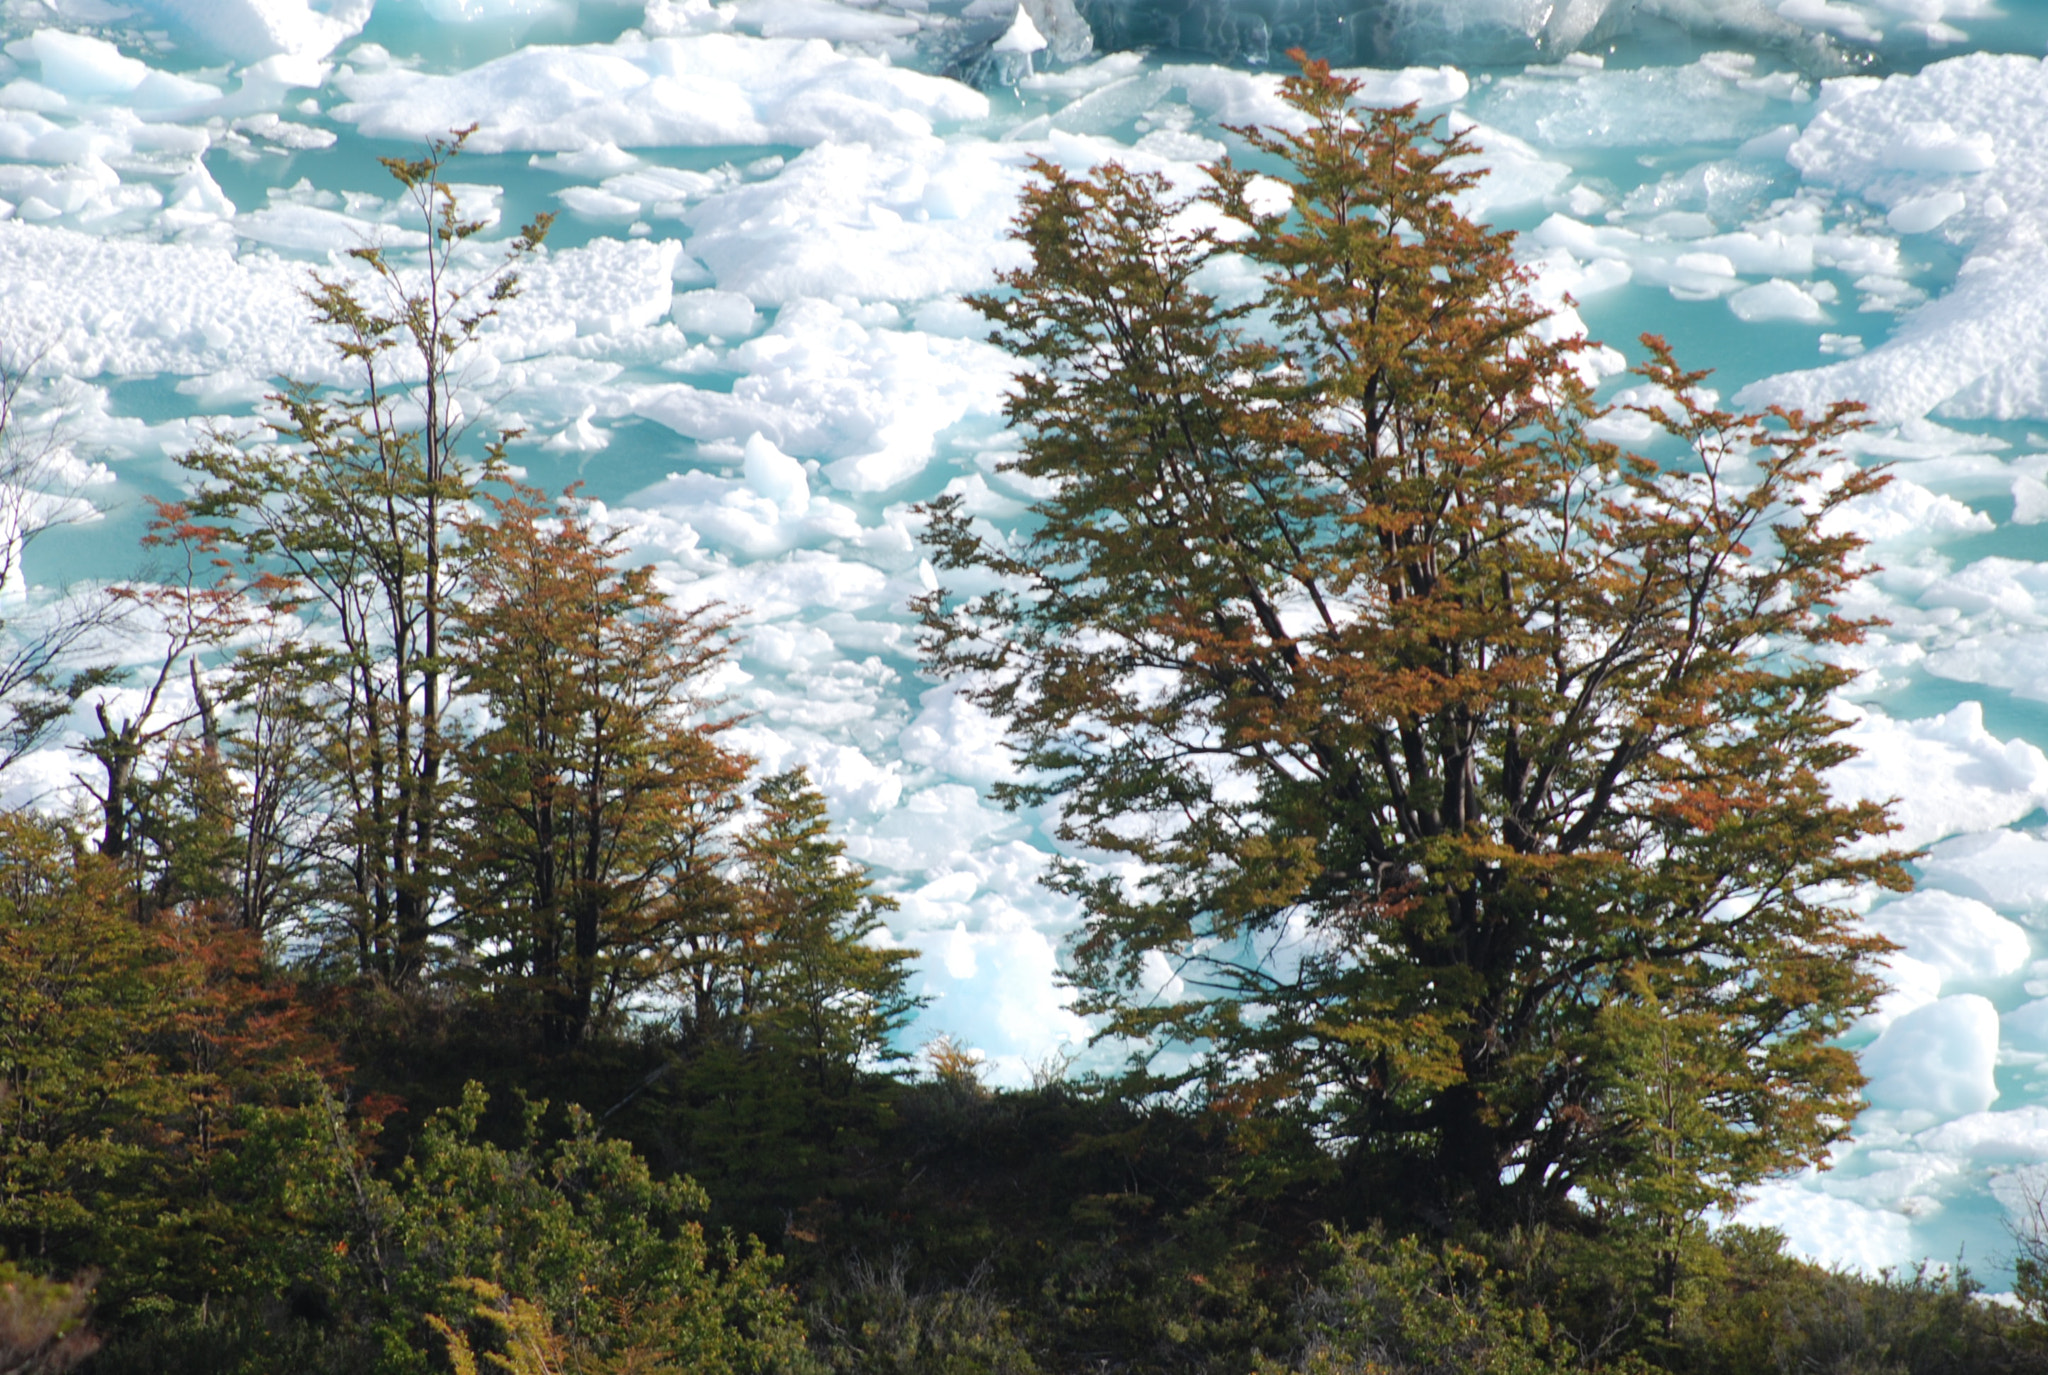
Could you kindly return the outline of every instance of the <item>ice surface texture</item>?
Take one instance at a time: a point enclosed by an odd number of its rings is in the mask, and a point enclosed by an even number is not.
[[[2048,142],[2048,66],[2030,57],[1974,54],[1881,82],[1852,78],[1790,148],[1786,157],[1810,183],[1844,191],[1886,211],[1889,225],[1904,234],[1940,231],[1967,254],[1954,289],[1907,320],[1884,347],[1840,363],[1759,386],[1754,399],[1812,406],[1837,395],[1867,398],[1879,419],[1900,420],[1934,414],[1962,418],[2031,418],[2048,412],[2048,245],[2041,236],[2048,186],[2040,151]]]
[[[347,70],[336,81],[349,100],[332,112],[370,137],[420,140],[474,123],[480,126],[470,145],[478,152],[663,146],[812,145],[833,141],[890,141],[930,134],[934,122],[971,120],[987,114],[987,99],[959,84],[840,53],[821,39],[762,38],[714,33],[686,39],[664,38],[599,46],[525,49],[461,74],[425,77],[405,69]]]

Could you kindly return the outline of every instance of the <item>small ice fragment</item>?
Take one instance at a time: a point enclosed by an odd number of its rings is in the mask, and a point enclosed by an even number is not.
[[[1606,206],[1607,198],[1595,189],[1584,185],[1576,185],[1565,194],[1564,205],[1571,215],[1580,219],[1586,219]]]
[[[672,321],[688,334],[731,340],[743,339],[752,334],[758,325],[758,318],[752,302],[747,296],[736,292],[713,290],[698,290],[677,294],[672,300],[669,313]]]
[[[801,517],[809,510],[810,496],[807,475],[803,465],[756,431],[746,441],[742,466],[743,475],[749,487],[781,509],[785,515]]]
[[[1942,224],[1964,209],[1967,202],[1964,194],[1954,191],[1944,191],[1910,198],[1899,203],[1887,214],[1887,224],[1900,234],[1916,234],[1928,232]]]
[[[1043,50],[1049,45],[1021,4],[1016,9],[1014,20],[1008,30],[991,44],[991,51],[1000,54],[1015,54],[1027,56]]]
[[[1045,49],[1049,44],[1020,3],[1011,26],[992,43],[990,51],[997,63],[999,81],[1012,87],[1033,76],[1033,54]]]
[[[542,445],[545,450],[558,453],[595,453],[609,446],[610,434],[591,423],[597,409],[594,404],[584,407],[576,420]]]
[[[629,220],[639,215],[641,210],[640,202],[594,187],[576,186],[555,193],[556,197],[582,218],[602,220]]]
[[[1728,298],[1729,309],[1737,318],[1747,323],[1781,320],[1818,324],[1827,318],[1821,303],[1799,286],[1783,279],[1773,279],[1737,292]]]

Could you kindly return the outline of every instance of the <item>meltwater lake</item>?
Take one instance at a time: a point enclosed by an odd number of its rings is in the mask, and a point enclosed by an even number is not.
[[[1870,1103],[1830,1170],[1766,1185],[1744,1212],[1820,1260],[1870,1269],[1963,1258],[1997,1290],[2008,1282],[2007,1206],[2048,1159],[2048,161],[2048,0],[1366,0],[1026,0],[1030,47],[1007,0],[0,0],[0,347],[41,360],[24,411],[66,436],[76,519],[30,546],[21,598],[141,573],[147,500],[180,492],[177,456],[215,429],[249,428],[279,376],[340,380],[299,293],[367,242],[404,256],[421,241],[378,161],[475,123],[453,178],[501,240],[539,211],[558,214],[547,252],[462,366],[465,408],[524,434],[510,456],[542,488],[578,482],[677,596],[744,608],[739,653],[723,687],[748,718],[736,737],[770,767],[809,764],[861,857],[899,899],[892,938],[921,950],[919,1039],[951,1033],[1012,1082],[1089,1035],[1058,978],[1075,911],[1035,885],[1051,851],[1042,825],[986,798],[1011,767],[995,724],[918,670],[907,602],[926,587],[913,506],[950,490],[999,528],[1020,519],[1030,495],[999,473],[1009,363],[962,300],[1021,258],[1007,225],[1033,158],[1079,169],[1113,158],[1193,187],[1244,125],[1278,118],[1275,66],[1298,44],[1365,79],[1371,99],[1419,104],[1471,133],[1490,172],[1465,208],[1509,229],[1563,322],[1605,342],[1613,398],[1651,329],[1741,405],[1863,399],[1873,420],[1852,461],[1891,464],[1892,484],[1850,512],[1877,565],[1856,609],[1888,621],[1857,654],[1865,675],[1840,705],[1864,754],[1834,780],[1845,794],[1896,799],[1903,843],[1926,848],[1918,893],[1853,899],[1898,944],[1887,1000],[1854,1032]],[[11,801],[62,799],[76,759],[57,749],[10,774]]]

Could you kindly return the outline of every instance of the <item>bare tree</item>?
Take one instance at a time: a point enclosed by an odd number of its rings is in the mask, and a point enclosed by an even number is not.
[[[273,602],[305,608],[315,629],[301,647],[325,655],[326,724],[319,754],[340,802],[337,823],[329,828],[328,896],[362,974],[399,986],[419,978],[440,920],[449,695],[443,625],[460,596],[463,569],[453,537],[503,444],[484,444],[485,462],[466,461],[457,451],[469,422],[455,396],[463,353],[518,290],[519,268],[539,250],[549,218],[541,215],[496,256],[464,247],[489,225],[463,215],[444,169],[468,135],[461,130],[414,160],[383,158],[427,235],[425,251],[408,265],[371,246],[349,250],[350,274],[315,278],[307,300],[354,384],[344,392],[293,384],[275,396],[268,437],[220,435],[180,460],[202,482],[190,506],[197,519],[217,522],[246,568],[274,578]]]
[[[43,351],[0,343],[0,736],[0,773],[45,744],[84,693],[111,680],[108,669],[77,667],[79,652],[119,618],[121,609],[98,590],[74,589],[37,606],[25,582],[24,559],[28,546],[49,530],[76,521],[87,508],[82,498],[83,473],[60,423],[25,414],[34,393],[30,384],[43,359]]]
[[[2048,1166],[2037,1165],[2018,1170],[2006,1178],[1998,1192],[2008,1211],[2007,1226],[2018,1247],[2014,1260],[2014,1295],[2034,1320],[2048,1323]]]

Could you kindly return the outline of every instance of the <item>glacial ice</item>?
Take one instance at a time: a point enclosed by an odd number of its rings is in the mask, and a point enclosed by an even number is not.
[[[2039,151],[2048,135],[2048,68],[2037,58],[1977,53],[1932,65],[1917,73],[1861,83],[1822,109],[1785,155],[1808,183],[1849,193],[1886,212],[1900,233],[1941,233],[1966,253],[1953,289],[1909,316],[1883,346],[1841,362],[1759,383],[1745,395],[1756,401],[1812,406],[1843,395],[1865,398],[1881,420],[1895,421],[1928,415],[2008,419],[2048,411],[2048,254],[2037,226],[2043,201]]]
[[[1998,1052],[1999,1016],[1991,1001],[1979,995],[1966,994],[1943,998],[1900,1016],[1861,1054],[1862,1066],[1870,1081],[1864,1095],[1875,1109],[1922,1115],[1939,1122],[1987,1110],[1999,1094],[1993,1078]]]
[[[2026,930],[1978,900],[1928,888],[1875,908],[1865,919],[1870,928],[1908,950],[1913,958],[1937,975],[1940,987],[1989,985],[2022,971],[2030,959],[2031,943]]]
[[[344,63],[335,82],[348,99],[329,113],[371,138],[421,141],[475,123],[470,146],[482,153],[512,150],[573,151],[598,147],[812,145],[857,139],[884,143],[930,135],[935,125],[978,119],[988,114],[987,98],[966,87],[855,54],[842,54],[822,39],[763,38],[713,32],[692,37],[625,40],[609,45],[522,49],[462,73],[432,76],[389,64],[360,69]]]

